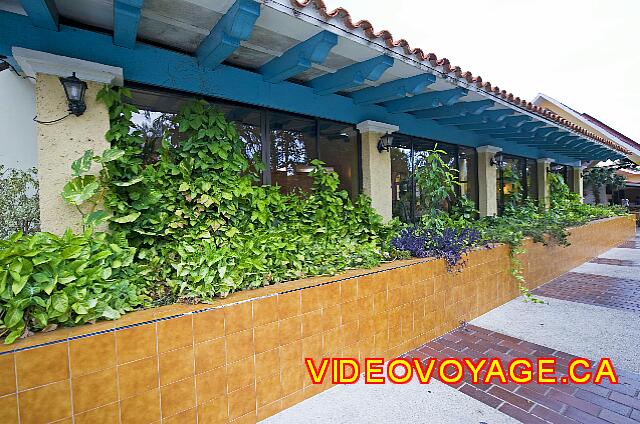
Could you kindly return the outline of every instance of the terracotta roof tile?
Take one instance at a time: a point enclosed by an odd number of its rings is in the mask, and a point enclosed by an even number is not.
[[[461,67],[451,65],[450,61],[446,58],[439,59],[434,53],[426,53],[420,48],[411,48],[408,42],[404,39],[394,40],[393,35],[387,30],[375,32],[372,23],[367,20],[361,20],[354,23],[350,14],[346,9],[339,7],[331,11],[328,10],[323,0],[289,0],[295,8],[301,10],[309,7],[314,9],[328,22],[334,19],[340,19],[345,27],[351,30],[362,30],[365,36],[371,40],[381,39],[387,47],[392,49],[401,48],[407,56],[411,56],[422,62],[427,62],[433,67],[441,67],[443,72],[451,76],[475,85],[479,89],[501,98],[506,101],[557,123],[622,153],[629,154],[628,150],[583,128],[571,123],[554,113],[534,105],[530,102],[523,100],[511,93],[501,89],[489,82],[484,82],[481,76],[475,76],[469,71],[463,71]]]

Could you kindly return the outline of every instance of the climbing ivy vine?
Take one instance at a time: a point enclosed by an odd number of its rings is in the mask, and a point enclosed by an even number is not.
[[[385,259],[385,248],[393,228],[383,224],[365,196],[351,202],[346,191],[339,191],[339,178],[335,172],[328,172],[321,161],[313,161],[313,187],[309,193],[283,194],[277,186],[261,186],[256,168],[251,167],[235,125],[225,120],[223,114],[203,100],[187,104],[173,119],[177,132],[163,135],[154,161],[144,161],[150,156],[143,151],[144,137],[130,120],[137,109],[127,103],[128,90],[120,88],[100,91],[99,99],[109,107],[111,124],[106,140],[125,154],[107,164],[109,189],[105,196],[105,205],[113,212],[112,230],[125,233],[130,244],[138,249],[137,259],[146,265],[149,290],[159,303],[181,300],[194,302],[205,301],[237,291],[313,275],[330,274],[349,268],[374,266]],[[136,219],[119,219],[134,214]]]

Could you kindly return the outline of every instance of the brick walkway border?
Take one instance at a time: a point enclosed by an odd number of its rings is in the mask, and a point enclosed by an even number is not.
[[[534,295],[541,296],[582,303],[636,312],[640,312],[640,281],[581,273],[569,272],[532,291]]]
[[[521,385],[510,383],[505,385],[485,384],[472,385],[470,376],[466,374],[463,382],[452,387],[524,423],[542,424],[547,423],[570,424],[582,423],[623,424],[640,423],[640,375],[617,369],[620,384],[614,385],[607,382],[599,385],[541,385],[533,384]],[[476,359],[490,357],[498,357],[509,362],[517,357],[528,358],[534,360],[539,357],[556,357],[559,370],[565,369],[574,356],[479,327],[470,325],[457,329],[402,356],[409,358],[465,358]],[[558,372],[557,377],[561,378],[564,374]]]
[[[601,258],[597,257],[588,262],[592,263],[608,265],[624,266],[631,267],[639,267],[640,263],[630,260],[619,259]]]

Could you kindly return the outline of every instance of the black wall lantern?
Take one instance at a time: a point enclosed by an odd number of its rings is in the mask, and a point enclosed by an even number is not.
[[[384,151],[389,151],[389,150],[392,145],[393,140],[393,136],[389,133],[388,133],[384,135],[379,139],[377,147],[380,153]]]
[[[501,152],[497,152],[490,160],[489,163],[491,166],[495,166],[500,169],[501,168],[502,168],[504,164],[503,160],[503,156]]]
[[[84,95],[88,85],[83,81],[76,77],[76,73],[73,72],[72,76],[64,78],[60,76],[60,81],[64,88],[68,103],[68,111],[75,116],[80,116],[86,111],[86,105],[84,101]]]

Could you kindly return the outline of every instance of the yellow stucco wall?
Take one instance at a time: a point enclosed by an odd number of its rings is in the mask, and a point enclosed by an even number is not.
[[[382,216],[385,221],[389,221],[392,217],[392,200],[391,177],[391,157],[388,151],[379,152],[377,148],[378,141],[384,133],[372,132],[363,132],[361,137],[362,143],[362,168],[363,192],[371,198],[374,209]]]
[[[52,124],[37,124],[38,157],[37,161],[40,189],[40,215],[42,231],[60,234],[67,228],[78,230],[81,226],[81,215],[74,207],[65,203],[60,194],[63,187],[71,177],[71,164],[87,150],[92,148],[97,155],[110,146],[105,139],[105,134],[109,128],[109,117],[107,108],[96,100],[96,95],[102,84],[88,82],[88,88],[84,98],[88,109],[81,117],[71,116]],[[64,91],[58,77],[45,74],[37,74],[36,83],[36,110],[38,120],[43,121],[55,120],[67,114],[68,105]],[[92,171],[98,172],[98,167],[94,165]]]

